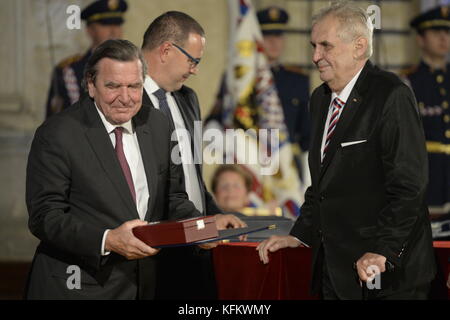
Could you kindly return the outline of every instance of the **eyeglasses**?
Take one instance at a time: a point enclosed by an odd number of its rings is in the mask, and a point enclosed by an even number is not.
[[[193,57],[187,52],[182,48],[174,43],[170,43],[178,49],[189,59],[190,67],[193,68],[197,66],[200,62],[201,59],[199,58],[195,58]]]

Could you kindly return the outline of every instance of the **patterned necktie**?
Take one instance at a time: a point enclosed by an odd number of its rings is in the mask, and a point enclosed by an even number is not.
[[[344,107],[345,103],[343,101],[336,97],[333,101],[332,106],[333,104],[332,114],[329,121],[329,124],[324,148],[323,153],[322,162],[325,157],[328,147],[335,130],[338,121],[340,116],[340,112],[343,107]]]
[[[160,110],[164,112],[164,113],[168,118],[172,126],[173,129],[174,127],[174,123],[169,106],[167,101],[166,92],[164,89],[161,88],[159,89],[153,93],[158,99],[159,103],[159,106]]]
[[[122,139],[123,133],[123,127],[115,127],[114,131],[116,142],[115,148],[116,154],[123,172],[125,177],[131,193],[134,201],[136,204],[136,195],[133,181],[131,173],[130,168],[126,159],[123,148],[123,143]]]

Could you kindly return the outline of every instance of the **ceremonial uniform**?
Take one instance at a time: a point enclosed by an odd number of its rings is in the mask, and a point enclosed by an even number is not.
[[[46,105],[46,118],[65,109],[79,100],[81,93],[83,92],[82,83],[84,68],[91,54],[91,48],[86,53],[74,55],[63,60],[55,67],[52,73],[52,77]],[[100,0],[92,3],[81,12],[81,19],[86,21],[87,25],[93,23],[97,23],[105,25],[121,25],[123,22],[123,14],[127,9],[127,3],[122,0]]]
[[[450,212],[450,111],[449,107],[450,97],[450,64],[447,64],[445,69],[436,70],[432,68],[422,61],[419,65],[414,67],[405,74],[415,94],[422,118],[425,133],[429,164],[428,204],[431,214],[440,214]]]
[[[410,24],[418,32],[425,55],[423,60],[404,74],[406,81],[414,91],[422,118],[425,133],[429,167],[429,177],[427,195],[427,202],[431,216],[432,235],[435,240],[450,240],[450,112],[449,108],[450,96],[450,64],[448,63],[440,68],[434,67],[426,63],[430,57],[445,57],[445,46],[449,47],[450,13],[450,6],[440,6],[425,12],[414,18]]]
[[[79,100],[80,94],[83,90],[81,86],[84,68],[91,54],[91,50],[89,50],[83,55],[75,55],[65,59],[55,67],[52,76],[51,85],[47,100],[46,117],[48,117],[65,109],[74,103]]]
[[[305,152],[309,150],[310,130],[310,117],[308,108],[309,94],[309,77],[297,66],[284,66],[281,64],[272,62],[271,70],[273,74],[275,84],[284,114],[284,121],[287,128],[296,165],[302,181],[309,181],[309,170],[307,169],[306,158],[302,159],[301,154],[306,155]],[[289,18],[288,14],[284,9],[274,6],[257,11],[257,17],[265,39],[273,38],[269,41],[273,43],[275,37],[280,40],[274,42],[278,44],[284,34]]]
[[[280,64],[271,68],[278,93],[284,112],[284,118],[289,134],[291,142],[298,144],[303,151],[309,150],[310,124],[308,108],[309,92],[309,78],[305,75],[299,67],[284,66]]]
[[[431,215],[450,213],[450,111],[449,107],[450,99],[450,64],[447,63],[443,68],[439,69],[432,67],[422,60],[419,64],[406,71],[404,75],[408,83],[414,91],[422,118],[425,133],[429,164],[429,179],[427,197],[427,201]],[[449,18],[450,14],[448,6],[442,6],[430,10],[421,14],[413,19],[410,24],[412,28],[415,28],[419,35],[424,37],[426,31],[430,29],[441,30],[450,30],[450,22]]]
[[[277,92],[284,112],[284,119],[289,135],[289,139],[293,144],[293,150],[296,155],[300,154],[299,146],[303,152],[309,150],[310,128],[310,118],[308,109],[309,93],[309,78],[299,66],[287,66],[277,63],[271,67]],[[257,15],[263,35],[274,35],[279,36],[283,35],[288,19],[288,15],[286,11],[277,7],[270,7],[266,9],[258,11]],[[220,123],[222,122],[222,109],[223,99],[226,92],[225,78],[223,76],[220,89],[217,95],[216,103],[206,121],[214,120]],[[252,114],[251,117],[257,117],[257,114]]]

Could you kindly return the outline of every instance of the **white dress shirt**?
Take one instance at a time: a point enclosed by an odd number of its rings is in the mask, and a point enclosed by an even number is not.
[[[116,141],[114,131],[116,127],[124,127],[122,139],[124,153],[128,163],[131,173],[136,195],[136,204],[138,213],[141,220],[144,220],[147,212],[149,194],[146,175],[136,133],[132,125],[132,120],[120,125],[114,125],[108,122],[103,114],[96,105],[100,117],[111,140],[113,146],[115,149]],[[106,236],[109,230],[106,230],[103,237],[102,244],[102,255],[106,255],[110,253],[104,251]]]
[[[325,146],[327,133],[329,125],[329,121],[331,117],[333,109],[333,102],[336,97],[338,98],[345,103],[343,107],[339,110],[339,117],[340,117],[345,107],[348,98],[362,70],[362,67],[359,71],[345,87],[340,93],[332,92],[331,100],[327,117],[325,124],[322,141],[321,148],[321,161],[323,161],[324,153],[324,148]]]
[[[185,187],[189,200],[193,202],[198,211],[203,212],[203,206],[198,177],[193,159],[191,144],[191,138],[189,132],[186,127],[178,106],[171,92],[166,92],[166,96],[168,104],[174,123],[176,131],[176,135],[181,155],[182,164],[185,180]],[[144,88],[151,100],[155,108],[159,109],[159,100],[153,93],[160,89],[156,82],[149,76],[147,74],[144,84]]]

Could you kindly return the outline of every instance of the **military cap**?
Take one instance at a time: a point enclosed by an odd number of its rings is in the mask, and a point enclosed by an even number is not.
[[[450,8],[447,4],[447,6],[440,6],[425,12],[416,17],[410,22],[410,26],[416,29],[419,33],[427,29],[446,29],[446,30],[450,29]]]
[[[286,27],[289,17],[287,13],[284,9],[277,7],[273,6],[259,11],[257,13],[258,20],[260,24],[263,35],[273,34],[277,35],[281,34],[285,31]]]
[[[86,21],[88,25],[89,23],[97,22],[102,24],[115,25],[119,25],[124,22],[123,15],[128,8],[127,3],[123,0],[99,0],[92,3],[81,11],[81,19]]]

